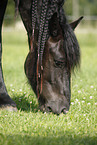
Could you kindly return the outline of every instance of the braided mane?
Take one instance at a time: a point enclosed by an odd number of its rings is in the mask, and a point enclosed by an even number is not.
[[[38,54],[40,66],[42,66],[42,61],[43,55],[45,44],[46,41],[49,36],[48,29],[48,27],[49,21],[54,13],[59,11],[62,6],[62,5],[64,2],[64,0],[42,0],[42,7],[40,19],[39,26],[39,30],[38,45]],[[32,35],[34,35],[35,24],[36,20],[36,16],[37,12],[36,13],[37,5],[38,0],[37,2],[37,0],[33,0],[32,3],[32,26],[33,30],[32,34],[33,33]]]

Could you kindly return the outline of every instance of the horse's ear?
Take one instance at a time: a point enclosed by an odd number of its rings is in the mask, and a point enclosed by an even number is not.
[[[71,23],[70,24],[71,28],[74,30],[83,18],[83,16],[80,17],[80,18],[75,21]]]

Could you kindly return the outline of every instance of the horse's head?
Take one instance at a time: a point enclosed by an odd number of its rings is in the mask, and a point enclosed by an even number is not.
[[[45,5],[42,0],[39,1],[39,2],[35,4],[37,9],[37,15],[34,32],[34,40],[31,35],[33,32],[33,30],[30,25],[32,17],[31,16],[31,10],[32,6],[27,7],[27,11],[28,11],[30,15],[29,17],[25,19],[25,15],[23,15],[22,3],[24,2],[23,0],[19,6],[20,8],[20,13],[24,22],[26,28],[28,32],[28,35],[30,47],[30,51],[27,57],[25,64],[25,72],[32,87],[34,91],[38,96],[39,103],[41,111],[52,112],[56,114],[60,114],[62,111],[65,115],[68,111],[70,106],[70,95],[71,97],[70,84],[71,71],[78,63],[79,65],[80,55],[79,46],[75,36],[73,30],[77,25],[81,19],[81,18],[73,23],[69,24],[68,24],[62,8],[62,7],[59,6],[62,4],[63,0],[47,0],[50,2],[46,4],[48,9],[52,9],[54,7],[50,5],[52,4],[56,4],[54,9],[53,9],[52,13],[51,10],[47,11],[41,6]],[[45,18],[43,14],[40,13],[44,12],[48,18]],[[29,5],[26,1],[25,7]],[[51,13],[51,15],[48,15],[47,12]],[[41,50],[43,46],[44,46],[43,52],[42,50]],[[33,15],[36,16],[35,12]],[[39,48],[40,45],[40,50]]]
[[[43,58],[43,74],[42,87],[42,91],[39,98],[40,108],[41,110],[49,112],[52,112],[56,114],[59,114],[63,112],[65,114],[68,112],[70,105],[71,90],[70,87],[71,70],[74,69],[75,65],[79,64],[80,55],[79,46],[77,42],[76,38],[73,32],[73,30],[82,18],[79,19],[73,23],[69,24],[66,24],[64,28],[64,33],[63,35],[62,29],[59,23],[57,13],[54,13],[49,23],[49,31],[50,35],[46,43]],[[40,84],[40,88],[41,90],[41,86]]]

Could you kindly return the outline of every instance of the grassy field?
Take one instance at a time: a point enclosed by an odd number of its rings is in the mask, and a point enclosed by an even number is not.
[[[15,30],[11,31],[3,32],[3,66],[5,82],[7,87],[8,92],[12,98],[17,104],[18,112],[8,112],[4,110],[0,110],[0,145],[97,145],[97,33],[77,33],[77,37],[81,48],[81,66],[80,70],[75,73],[76,75],[72,74],[72,91],[71,106],[68,114],[66,115],[62,114],[58,116],[51,113],[49,114],[45,113],[45,114],[41,113],[38,109],[38,103],[36,98],[27,82],[24,72],[24,62],[28,51],[27,38],[25,31],[16,31]]]

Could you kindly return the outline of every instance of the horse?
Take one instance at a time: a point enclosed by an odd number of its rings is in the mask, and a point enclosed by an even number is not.
[[[26,0],[15,0],[16,12],[19,11],[22,20],[28,35],[29,52],[25,61],[24,67],[25,73],[32,88],[36,95],[38,99],[39,105],[40,110],[43,112],[53,112],[54,114],[58,114],[62,113],[66,114],[69,110],[70,106],[71,92],[71,73],[74,68],[80,64],[80,48],[78,42],[74,33],[74,30],[79,23],[82,19],[84,17],[81,17],[77,20],[69,24],[65,15],[63,8],[64,0]],[[2,65],[0,62],[0,105],[1,107],[12,106],[14,111],[16,109],[16,105],[15,103],[8,94],[4,83],[2,69]],[[5,11],[7,3],[7,0],[1,0],[0,8],[2,5],[3,11],[0,15],[0,29],[2,26],[2,24]],[[0,61],[1,63],[1,59],[2,51],[0,51]],[[2,48],[1,44],[0,48]]]

